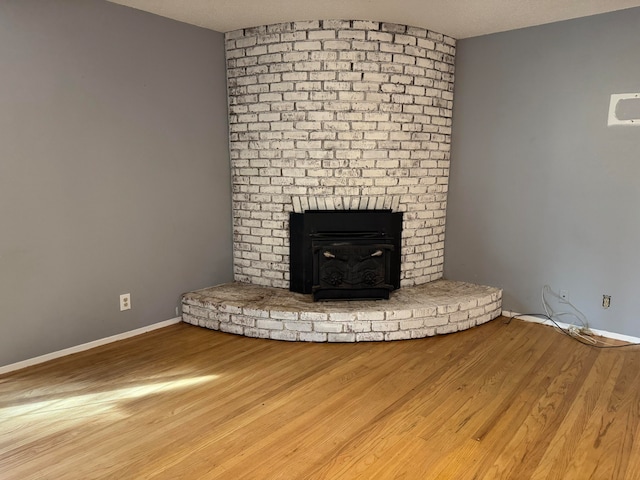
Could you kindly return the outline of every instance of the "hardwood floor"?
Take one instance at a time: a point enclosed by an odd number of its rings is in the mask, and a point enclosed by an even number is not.
[[[506,326],[501,318],[477,328],[450,335],[410,341],[349,344],[306,344],[269,341],[235,336],[180,324],[0,377],[0,475],[1,479],[392,479],[640,479],[640,348],[598,350],[581,345],[545,326],[515,320]]]

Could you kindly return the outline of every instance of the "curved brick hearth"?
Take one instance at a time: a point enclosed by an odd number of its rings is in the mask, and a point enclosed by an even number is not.
[[[183,321],[215,330],[253,337],[291,341],[332,342],[386,341],[419,338],[463,330],[496,318],[501,312],[502,291],[496,288],[444,280],[439,280],[427,284],[403,288],[393,292],[389,301],[337,301],[313,303],[310,295],[297,294],[284,289],[241,283],[229,283],[185,294],[182,301],[183,309]]]

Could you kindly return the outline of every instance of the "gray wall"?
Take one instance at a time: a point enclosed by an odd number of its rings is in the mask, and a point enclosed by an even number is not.
[[[450,185],[445,252],[445,277],[504,287],[504,309],[522,312],[541,312],[540,289],[546,283],[556,290],[569,289],[570,300],[585,312],[593,327],[640,337],[640,127],[606,127],[610,93],[640,92],[640,8],[459,41],[457,54]],[[607,311],[601,307],[602,294],[612,294],[612,306]]]
[[[99,0],[3,0],[0,4],[0,244],[0,366],[173,318],[181,293],[232,279],[231,250],[230,178],[223,35]],[[131,292],[133,310],[119,313],[119,293]]]

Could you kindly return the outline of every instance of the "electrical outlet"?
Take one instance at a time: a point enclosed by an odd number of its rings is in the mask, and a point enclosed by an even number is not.
[[[560,290],[559,292],[559,296],[565,301],[569,301],[569,291],[567,290]]]
[[[120,297],[120,311],[130,310],[131,308],[131,298],[130,293],[125,293],[127,294],[121,294]]]
[[[609,295],[604,295],[603,293],[602,306],[604,309],[609,308],[611,304],[611,296]]]

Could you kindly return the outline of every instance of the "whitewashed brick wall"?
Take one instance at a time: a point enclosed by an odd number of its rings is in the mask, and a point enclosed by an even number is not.
[[[401,279],[402,286],[423,284],[442,277],[446,200],[448,182],[455,45],[455,39],[420,28],[378,22],[325,20],[286,23],[227,32],[226,45],[233,186],[235,280],[243,282],[285,288],[289,285],[288,213],[315,209],[361,209],[388,208],[404,212]]]

